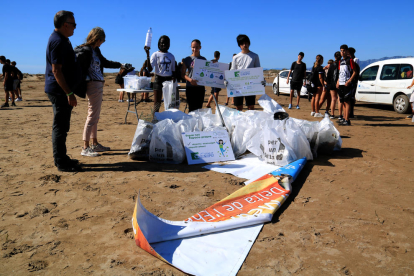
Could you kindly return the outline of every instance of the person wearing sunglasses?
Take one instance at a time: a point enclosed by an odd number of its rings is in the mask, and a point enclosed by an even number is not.
[[[76,26],[75,20],[73,12],[61,10],[54,15],[54,24],[55,28],[48,41],[46,52],[45,90],[45,92],[52,104],[54,114],[52,132],[52,139],[54,163],[59,171],[68,172],[74,172],[81,170],[77,159],[72,159],[67,155],[66,138],[70,128],[70,121],[72,109],[77,106],[77,100],[73,92],[73,88],[76,82],[76,60],[73,48],[69,39],[74,33]]]

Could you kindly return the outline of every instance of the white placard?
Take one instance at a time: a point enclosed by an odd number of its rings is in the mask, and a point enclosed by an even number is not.
[[[222,131],[200,132],[188,132],[182,133],[183,141],[186,153],[187,159],[189,165],[194,164],[207,163],[220,161],[224,161],[235,160],[229,137],[227,131],[223,130]]]
[[[262,83],[264,81],[263,72],[263,68],[259,67],[258,68],[254,68],[234,70],[225,70],[225,78],[228,83],[227,88],[227,96],[230,97],[248,96],[253,95],[261,95],[265,94],[265,88]]]
[[[214,63],[210,61],[199,59],[195,59],[193,69],[193,79],[197,80],[198,85],[203,86],[207,86],[219,88],[226,88],[224,84],[224,71],[229,69],[229,64],[223,63],[218,62]]]

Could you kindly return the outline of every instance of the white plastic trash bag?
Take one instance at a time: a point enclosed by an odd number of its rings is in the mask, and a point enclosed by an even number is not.
[[[173,121],[169,119],[164,120],[154,125],[153,132],[150,144],[149,159],[151,162],[166,163],[181,164],[185,159],[185,152],[180,138],[181,134],[178,130]]]
[[[305,134],[299,126],[290,118],[282,121],[280,121],[284,123],[279,126],[284,128],[285,139],[290,146],[294,151],[298,159],[305,157],[309,160],[313,160],[313,155],[310,146],[310,144]]]
[[[275,129],[265,126],[264,129],[255,135],[253,137],[247,144],[247,149],[254,154],[261,160],[269,164],[280,166],[284,166],[298,159],[292,148],[282,139]]]
[[[132,143],[130,151],[128,154],[131,159],[145,159],[147,160],[149,156],[149,150],[151,138],[152,133],[154,125],[152,123],[146,122],[142,120],[139,120],[135,134]]]
[[[170,119],[174,121],[175,122],[177,122],[181,120],[192,118],[192,116],[188,115],[185,113],[177,109],[171,109],[161,112],[156,112],[155,111],[154,116],[157,121],[161,121],[166,119]]]
[[[201,129],[199,127],[199,122],[196,117],[191,117],[193,118],[190,118],[178,121],[175,125],[177,129],[180,134],[180,140],[182,144],[182,136],[181,134],[185,132],[190,132],[201,131]]]
[[[316,142],[317,151],[321,153],[324,153],[331,154],[335,148],[339,146],[339,142],[340,136],[339,132],[335,127],[331,120],[330,121],[329,117],[325,117],[320,123],[319,128],[319,133]],[[341,143],[342,145],[342,141],[341,139]]]
[[[179,109],[180,101],[179,94],[177,88],[177,82],[169,81],[164,81],[163,84],[162,93],[163,91],[164,104],[165,110],[171,109],[171,108],[175,109]]]
[[[259,105],[263,108],[265,112],[273,114],[277,112],[285,112],[285,111],[282,106],[268,96],[269,95],[263,94],[258,101]]]
[[[317,121],[312,121],[302,120],[294,118],[291,118],[301,129],[305,134],[310,145],[311,150],[313,154],[313,156],[314,160],[317,156],[317,143],[316,143],[319,132],[319,124],[321,124]]]

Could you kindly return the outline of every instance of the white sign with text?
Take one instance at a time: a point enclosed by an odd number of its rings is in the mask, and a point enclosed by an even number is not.
[[[219,131],[203,132],[188,132],[182,133],[183,141],[187,158],[188,163],[189,165],[194,164],[207,163],[220,161],[224,161],[235,160],[229,136],[226,130],[220,130]]]
[[[206,86],[220,88],[226,88],[224,84],[224,71],[229,69],[229,64],[223,63],[218,62],[214,63],[210,61],[199,59],[195,59],[193,69],[193,79],[198,80],[197,84],[201,86]]]
[[[227,88],[227,96],[230,97],[248,96],[255,95],[261,95],[265,94],[265,88],[262,83],[264,81],[263,72],[263,68],[259,67],[258,68],[254,68],[234,70],[225,70],[225,78],[228,83]]]

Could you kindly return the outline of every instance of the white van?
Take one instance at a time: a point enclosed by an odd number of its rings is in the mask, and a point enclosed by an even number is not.
[[[370,64],[362,70],[359,77],[355,100],[360,101],[376,103],[391,104],[394,106],[394,110],[399,113],[406,113],[410,111],[410,106],[409,99],[414,90],[410,89],[407,89],[413,79],[414,58],[403,58],[399,59],[391,59],[377,62]]]

